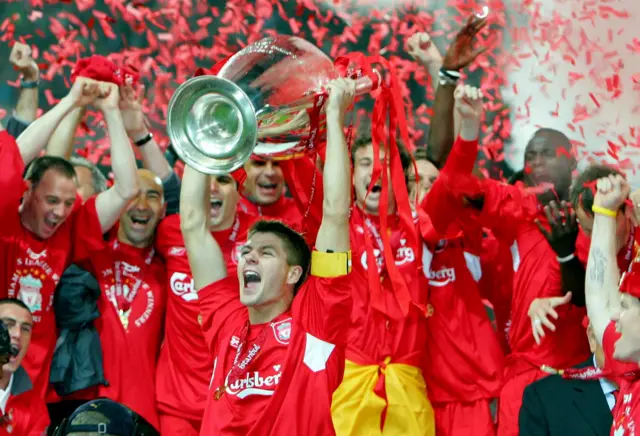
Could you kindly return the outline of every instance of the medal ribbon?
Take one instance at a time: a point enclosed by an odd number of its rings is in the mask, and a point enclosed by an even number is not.
[[[152,247],[149,251],[145,259],[145,266],[141,268],[140,275],[137,279],[126,296],[124,291],[121,267],[121,261],[117,260],[114,261],[114,282],[115,286],[114,299],[114,303],[119,314],[126,314],[127,318],[131,308],[132,304],[140,288],[143,283],[147,268],[151,263],[155,254],[155,249]],[[112,246],[112,251],[115,255],[119,248],[119,244],[117,240],[115,240]]]

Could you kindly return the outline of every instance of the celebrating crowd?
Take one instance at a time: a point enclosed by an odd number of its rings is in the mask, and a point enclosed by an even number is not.
[[[508,182],[488,179],[475,167],[483,121],[483,94],[478,88],[460,82],[460,73],[483,52],[472,43],[487,21],[474,16],[464,25],[443,57],[423,32],[409,39],[407,51],[430,75],[436,91],[428,147],[420,148],[395,139],[395,124],[382,141],[375,119],[352,137],[349,118],[356,94],[356,81],[346,77],[328,82],[323,112],[325,142],[320,153],[287,159],[255,154],[238,171],[210,176],[187,164],[179,176],[148,129],[142,105],[143,88],[132,73],[99,56],[79,62],[66,97],[38,118],[39,72],[28,45],[14,43],[10,61],[21,74],[19,101],[5,128],[0,127],[0,283],[0,410],[0,434],[215,435],[445,435],[634,435],[639,401],[634,395],[640,360],[640,250],[634,194],[617,168],[594,164],[578,174],[569,139],[556,129],[540,128],[525,147],[525,168]],[[74,140],[87,109],[101,112],[111,148],[112,185],[89,160],[73,154]]]

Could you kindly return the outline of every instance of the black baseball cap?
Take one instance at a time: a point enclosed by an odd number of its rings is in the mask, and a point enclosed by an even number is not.
[[[66,430],[66,434],[78,432],[90,432],[96,434],[106,434],[114,436],[133,436],[135,431],[135,425],[132,413],[127,407],[108,399],[97,399],[84,404],[77,408],[69,418]],[[80,415],[87,412],[93,412],[103,415],[105,419],[103,423],[89,424],[73,424],[74,419]]]

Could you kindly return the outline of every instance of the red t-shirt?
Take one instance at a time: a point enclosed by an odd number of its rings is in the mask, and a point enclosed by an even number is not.
[[[44,401],[34,389],[29,389],[19,394],[11,394],[6,404],[4,417],[0,422],[0,436],[10,435],[29,436],[45,436],[50,422],[47,408]],[[22,390],[29,387],[27,386],[18,387],[14,384],[18,383],[18,372],[15,373],[11,391]],[[30,384],[28,377],[23,371],[20,382]]]
[[[238,210],[249,216],[255,216],[270,219],[279,220],[298,231],[304,230],[302,220],[302,214],[297,206],[296,202],[291,198],[283,196],[276,202],[269,205],[256,205],[244,196],[241,196],[238,205]]]
[[[423,270],[428,279],[430,304],[434,307],[433,315],[427,319],[427,351],[428,357],[425,361],[425,378],[429,391],[429,398],[433,403],[466,402],[497,397],[501,386],[504,357],[495,331],[490,321],[479,291],[479,282],[483,274],[479,253],[480,245],[461,235],[441,240],[424,247],[423,258]]]
[[[166,279],[168,294],[164,342],[161,349],[156,378],[156,393],[159,412],[198,421],[202,421],[213,368],[213,360],[206,344],[199,321],[200,308],[197,301],[198,295],[194,289],[194,284],[180,227],[179,215],[172,215],[162,220],[156,232],[156,246],[166,265]],[[227,262],[228,276],[235,276],[239,249],[246,241],[248,227],[253,219],[238,210],[234,224],[227,230],[212,233],[221,248]]]
[[[100,335],[103,354],[105,378],[109,385],[90,388],[74,394],[72,398],[87,398],[106,397],[125,405],[140,415],[154,427],[159,428],[155,397],[155,380],[156,364],[162,340],[162,333],[166,303],[165,279],[166,275],[164,264],[154,250],[147,248],[137,248],[120,242],[112,241],[107,247],[92,254],[88,262],[81,265],[96,277],[102,290],[98,305],[101,315],[95,322],[96,329]],[[116,295],[119,281],[126,297],[132,298],[127,331],[120,319]],[[120,280],[115,274],[120,270]]]
[[[513,364],[519,361],[535,367],[546,365],[556,368],[567,368],[578,364],[588,358],[590,352],[582,320],[586,314],[586,309],[570,305],[560,309],[560,318],[555,321],[556,331],[551,335],[547,335],[539,346],[535,343],[528,314],[530,306],[534,299],[559,296],[563,295],[560,268],[555,253],[532,219],[537,218],[543,223],[547,220],[539,210],[536,195],[525,193],[521,188],[492,181],[486,181],[484,206],[481,216],[482,223],[491,228],[497,238],[511,245],[514,275],[513,280],[513,290],[509,328],[509,343],[512,353],[509,362]]]
[[[420,270],[422,253],[416,253],[407,243],[406,235],[397,216],[389,216],[388,221],[391,249],[394,254],[395,265],[407,285],[412,301],[407,316],[402,316],[398,301],[385,267],[384,252],[378,241],[380,226],[378,216],[367,216],[355,205],[350,220],[350,231],[353,265],[353,310],[351,316],[352,327],[349,333],[347,355],[348,359],[362,365],[380,364],[388,357],[392,357],[392,363],[404,363],[419,367],[424,356],[426,324],[426,315],[425,310],[427,303],[426,281]],[[373,301],[375,297],[369,286],[367,256],[365,241],[365,230],[371,234],[381,285],[382,310],[374,308]]]
[[[640,381],[632,381],[623,377],[611,377],[618,383],[619,387],[616,404],[613,410],[614,419],[611,429],[611,436],[632,436],[636,435],[636,418],[640,423]],[[603,336],[603,349],[605,356],[605,369],[611,371],[616,374],[623,374],[639,369],[637,364],[618,362],[613,357],[613,353],[615,348],[615,344],[620,336],[615,327],[615,323],[611,322],[607,327]]]
[[[27,230],[21,223],[19,211],[20,200],[25,186],[22,177],[24,167],[16,143],[4,130],[0,135],[0,160],[3,164],[0,179],[0,220],[1,224],[0,233],[0,298],[16,297],[22,300],[32,311],[34,323],[29,351],[23,361],[23,365],[34,384],[34,389],[41,398],[45,397],[49,380],[50,366],[57,337],[55,318],[52,306],[54,291],[64,270],[70,264],[86,259],[90,251],[104,247],[100,223],[95,208],[95,199],[89,200],[83,206],[79,197],[71,214],[52,236],[44,240]]]
[[[344,351],[351,309],[351,275],[328,279],[310,276],[294,299],[291,311],[281,315],[268,324],[251,326],[247,333],[248,312],[238,299],[238,279],[230,276],[199,291],[199,301],[203,316],[203,328],[206,340],[215,358],[215,366],[201,433],[208,436],[225,434],[249,436],[268,435],[335,435],[330,410],[332,395],[342,379],[344,370]],[[214,392],[222,387],[229,383],[223,396],[216,400]],[[237,356],[237,347],[245,337],[245,346],[241,348],[241,356]],[[255,352],[255,345],[260,345],[260,351]],[[231,372],[233,379],[227,380]]]

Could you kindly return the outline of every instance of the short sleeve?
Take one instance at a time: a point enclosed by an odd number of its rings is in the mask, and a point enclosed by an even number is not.
[[[72,241],[72,263],[83,263],[90,257],[91,253],[103,250],[106,246],[96,208],[96,197],[94,196],[82,205],[76,206],[74,212],[71,235]]]
[[[10,135],[8,131],[0,131],[0,161],[2,165],[2,171],[0,171],[0,191],[3,193],[0,196],[0,209],[3,213],[8,210],[17,210],[20,204],[20,201],[25,190],[25,183],[23,179],[23,175],[25,168],[24,162],[15,139]]]
[[[613,358],[615,348],[615,344],[620,337],[620,333],[616,332],[615,322],[610,322],[605,330],[603,335],[602,346],[605,358],[605,368],[615,374],[621,375],[639,369],[637,364],[621,362]]]
[[[180,228],[180,219],[178,214],[167,216],[161,220],[156,230],[155,239],[155,245],[156,249],[161,256],[166,259],[168,255],[168,251],[174,246],[184,246],[184,244]]]
[[[351,288],[351,274],[343,274],[332,277],[319,277],[315,275],[310,276],[300,290],[298,294],[294,299],[292,313],[295,320],[301,324],[306,331],[321,340],[334,344],[345,344],[350,324],[352,307]],[[333,266],[333,272],[337,271],[338,266]]]
[[[34,406],[32,402],[32,409],[30,412],[30,424],[26,436],[43,436],[47,434],[47,431],[50,424],[49,414],[45,404],[42,400],[38,399],[35,403],[38,403]]]
[[[198,292],[198,300],[201,316],[201,326],[208,346],[210,351],[215,350],[215,343],[217,335],[227,326],[227,321],[233,320],[233,326],[237,326],[239,318],[248,319],[247,310],[240,302],[239,295],[239,282],[236,276],[230,276],[211,284]]]

